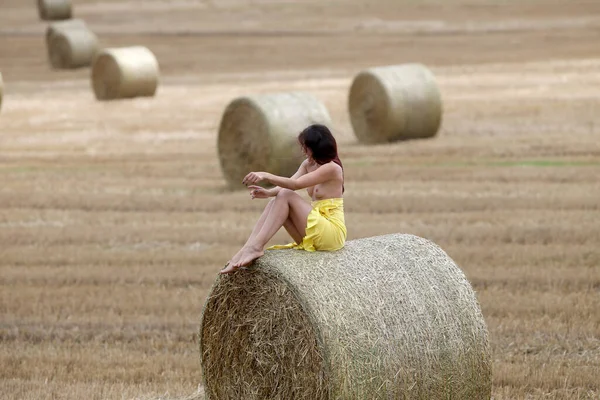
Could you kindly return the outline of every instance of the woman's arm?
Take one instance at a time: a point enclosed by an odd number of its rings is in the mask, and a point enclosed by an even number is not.
[[[319,167],[314,171],[302,175],[297,177],[295,175],[289,178],[279,176],[265,172],[251,172],[245,177],[243,183],[246,184],[253,184],[263,180],[269,181],[270,183],[279,187],[293,190],[297,190],[317,185],[328,181],[335,178],[337,174],[337,169],[335,163],[329,163]]]
[[[285,178],[281,177],[279,178],[295,180],[308,173],[306,166],[307,162],[305,159],[301,164],[297,171],[295,172],[293,176],[289,178]],[[268,181],[272,184],[277,186],[270,189],[266,190],[268,197],[273,197],[277,195],[281,189],[283,187],[272,181]],[[275,177],[277,175],[269,174]]]

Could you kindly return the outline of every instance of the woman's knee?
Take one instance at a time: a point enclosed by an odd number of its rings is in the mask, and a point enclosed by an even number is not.
[[[285,199],[289,199],[291,196],[296,194],[293,190],[282,188],[281,188],[277,194],[277,198]]]

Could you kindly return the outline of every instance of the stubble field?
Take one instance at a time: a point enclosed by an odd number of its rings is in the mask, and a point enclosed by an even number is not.
[[[46,24],[38,20],[34,2],[3,0],[0,6],[0,67],[6,87],[0,122],[0,399],[173,399],[195,394],[202,379],[196,337],[202,304],[220,268],[244,242],[265,203],[228,190],[220,170],[215,142],[222,110],[233,98],[247,94],[299,90],[315,93],[329,108],[345,169],[345,203],[349,240],[399,231],[426,237],[441,246],[463,269],[477,293],[488,326],[493,352],[493,399],[600,399],[600,3],[593,1],[511,0],[391,1],[172,1],[74,1],[74,11],[97,33],[103,46],[147,45],[157,56],[163,73],[156,98],[97,103],[90,88],[89,69],[54,71],[49,68],[42,38]],[[362,68],[408,62],[425,62],[436,75],[444,100],[444,125],[435,139],[371,146],[359,145],[353,135],[345,106],[351,80]],[[288,240],[280,231],[273,242]]]

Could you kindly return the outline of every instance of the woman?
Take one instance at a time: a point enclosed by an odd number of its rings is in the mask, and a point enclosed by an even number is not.
[[[345,226],[342,197],[344,190],[343,167],[337,153],[337,145],[334,137],[326,126],[316,124],[310,126],[300,133],[298,137],[299,143],[306,157],[295,174],[291,178],[277,176],[266,172],[251,172],[241,181],[249,188],[251,199],[274,197],[267,205],[246,243],[221,271],[222,274],[233,272],[239,268],[248,265],[264,254],[264,246],[283,225],[295,242],[284,246],[273,246],[268,249],[295,248],[309,251],[324,250],[338,250],[344,246],[347,233]],[[308,204],[294,191],[306,188],[313,203]],[[276,186],[270,190],[255,185],[262,181],[266,181]]]

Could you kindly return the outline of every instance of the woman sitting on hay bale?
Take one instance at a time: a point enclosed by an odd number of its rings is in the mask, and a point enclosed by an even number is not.
[[[325,125],[314,124],[303,130],[298,136],[298,140],[306,157],[295,174],[290,178],[278,176],[267,172],[249,172],[241,182],[249,188],[251,199],[275,197],[269,201],[246,243],[221,271],[222,274],[234,272],[239,268],[248,265],[264,254],[264,246],[283,225],[295,242],[287,245],[270,247],[269,249],[294,248],[310,251],[322,250],[331,251],[340,249],[344,246],[347,234],[345,226],[342,195],[344,191],[342,164],[338,156],[336,140]],[[313,203],[308,204],[294,191],[306,188]],[[270,190],[254,185],[264,180],[276,186]]]

